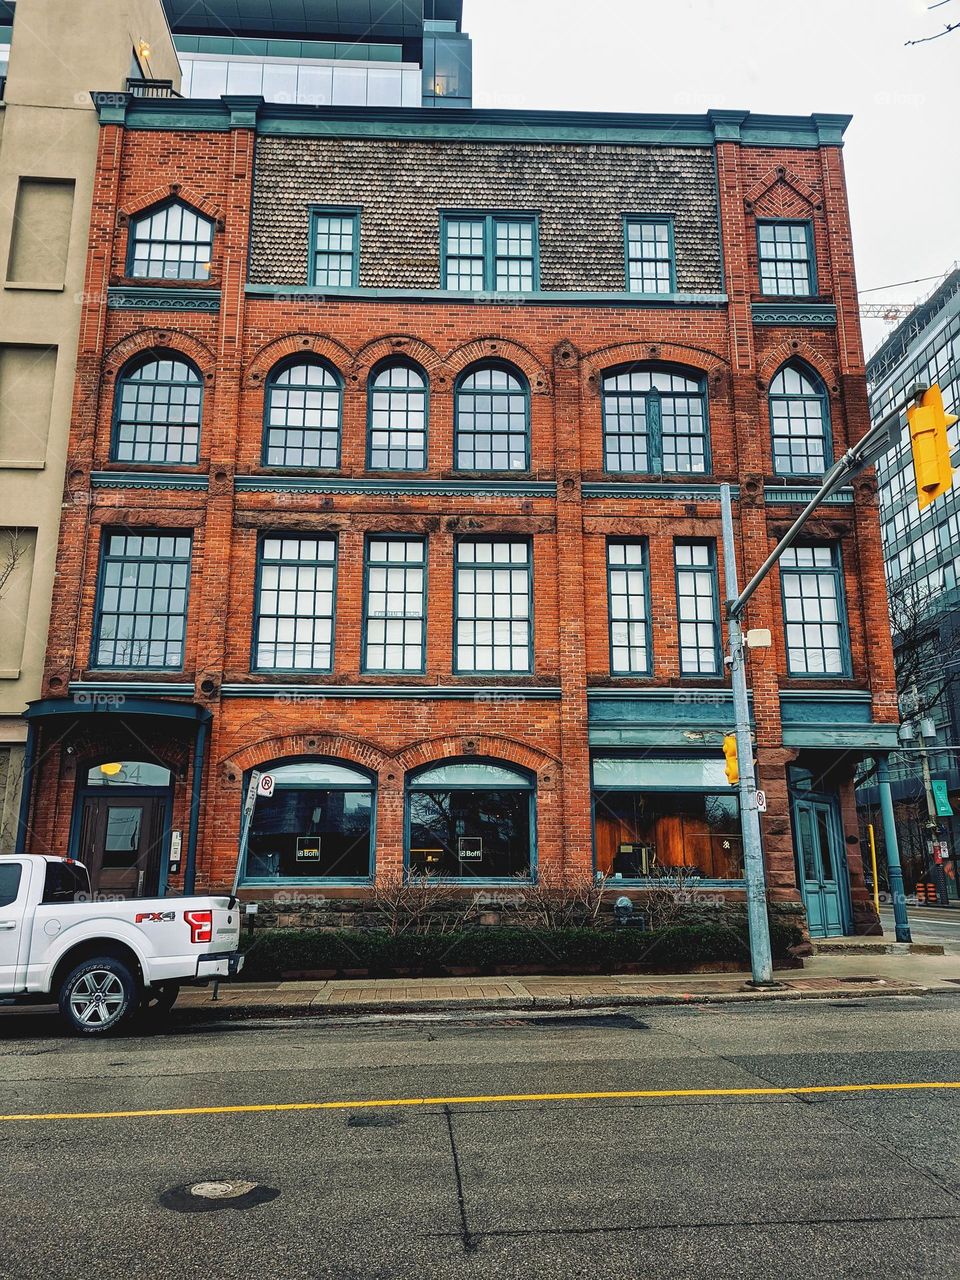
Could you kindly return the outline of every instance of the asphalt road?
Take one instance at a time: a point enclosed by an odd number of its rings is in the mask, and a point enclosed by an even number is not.
[[[0,1121],[0,1274],[4,1277],[295,1280],[300,1277],[680,1277],[941,1277],[956,1275],[960,1246],[960,1088],[777,1094],[753,1091],[818,1085],[943,1082],[960,1079],[960,997],[945,996],[650,1009],[604,1016],[245,1024],[85,1042],[64,1039],[46,1014],[4,1018],[0,1035],[3,1115],[214,1107],[203,1114]],[[687,1089],[693,1096],[431,1103],[363,1108],[360,1101],[499,1095]],[[176,1189],[225,1178],[258,1185],[238,1201],[201,1201]],[[328,1110],[215,1110],[312,1101],[345,1103]]]
[[[908,906],[908,920],[913,941],[920,942],[938,942],[946,945],[960,946],[960,905],[952,904],[950,908]],[[892,940],[895,936],[895,922],[892,908],[882,905],[880,914],[885,937]]]

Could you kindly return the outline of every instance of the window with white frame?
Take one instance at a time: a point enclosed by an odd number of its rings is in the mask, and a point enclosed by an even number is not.
[[[457,542],[455,552],[455,668],[458,673],[523,674],[532,671],[532,569],[530,544],[526,541],[493,541],[467,539]]]
[[[421,672],[424,668],[426,573],[426,540],[420,537],[379,536],[368,539],[366,548],[364,634],[364,670],[370,672]]]

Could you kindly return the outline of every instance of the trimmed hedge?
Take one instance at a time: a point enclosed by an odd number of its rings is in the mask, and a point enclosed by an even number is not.
[[[750,969],[745,920],[724,925],[712,922],[685,924],[650,932],[631,927],[542,929],[487,926],[447,933],[392,935],[382,930],[262,930],[246,946],[244,981],[270,981],[303,974],[334,976],[457,976],[466,972],[479,975],[515,972],[616,972],[628,967],[647,972],[682,972],[701,965],[727,965]],[[771,943],[775,962],[787,967],[794,961],[789,949],[803,940],[799,927],[771,918]]]

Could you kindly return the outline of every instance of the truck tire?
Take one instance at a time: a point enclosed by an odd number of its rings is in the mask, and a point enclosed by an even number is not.
[[[148,1016],[162,1017],[169,1013],[175,1003],[180,991],[180,984],[174,982],[148,988],[143,992],[141,1000],[141,1013]]]
[[[124,961],[108,956],[101,956],[83,961],[67,975],[60,988],[59,999],[60,1011],[74,1033],[84,1035],[104,1034],[115,1029],[139,1006],[140,996],[137,981]]]

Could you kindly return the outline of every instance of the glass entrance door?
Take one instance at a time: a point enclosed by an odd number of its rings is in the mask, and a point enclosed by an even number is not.
[[[846,858],[839,837],[834,805],[830,800],[804,799],[794,800],[794,825],[800,887],[805,903],[811,937],[843,936],[851,929]]]
[[[166,801],[162,796],[90,795],[83,798],[79,858],[88,867],[93,891],[122,897],[155,896],[160,892]]]

